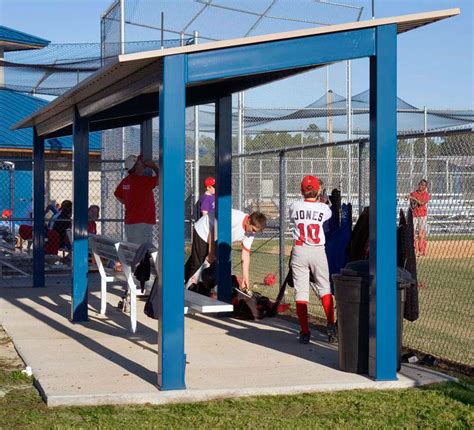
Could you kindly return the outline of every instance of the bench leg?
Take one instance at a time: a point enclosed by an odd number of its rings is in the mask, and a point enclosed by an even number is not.
[[[106,295],[107,293],[107,281],[101,277],[101,304],[100,313],[101,315],[105,315],[106,311],[107,299]]]
[[[137,323],[137,313],[136,292],[136,288],[131,288],[133,289],[129,289],[130,295],[130,309],[131,329],[132,333],[136,333]]]

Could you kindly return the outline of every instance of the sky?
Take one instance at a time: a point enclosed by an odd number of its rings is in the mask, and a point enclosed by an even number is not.
[[[398,39],[398,96],[417,107],[444,108],[474,108],[474,49],[473,44],[474,0],[375,0],[375,14],[376,18],[457,7],[461,7],[461,15],[402,34]],[[78,42],[100,42],[100,15],[110,4],[112,0],[0,0],[0,24],[47,39],[55,43]],[[297,107],[306,106],[324,94],[326,87],[326,70],[319,70],[290,79],[291,83],[283,82],[272,84],[271,88],[263,87],[246,93],[246,105],[258,107]],[[352,61],[352,94],[368,89],[368,59]],[[329,87],[337,93],[346,95],[345,63],[329,67]],[[371,19],[371,0],[345,0],[344,3],[364,7],[362,20]]]

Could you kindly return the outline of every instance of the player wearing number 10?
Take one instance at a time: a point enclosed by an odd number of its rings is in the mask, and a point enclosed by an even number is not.
[[[301,183],[301,192],[304,199],[292,204],[289,211],[290,223],[290,228],[294,241],[290,263],[294,282],[296,307],[301,330],[299,341],[305,344],[310,342],[310,332],[308,326],[308,313],[307,306],[309,299],[309,287],[320,297],[327,319],[328,342],[334,342],[337,336],[334,315],[334,303],[330,288],[328,264],[325,249],[325,237],[323,227],[323,223],[331,217],[332,213],[328,205],[319,201],[320,183],[315,176],[305,176]]]

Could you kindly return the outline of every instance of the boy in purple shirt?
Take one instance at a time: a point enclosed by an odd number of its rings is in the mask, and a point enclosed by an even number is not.
[[[206,190],[204,194],[200,197],[199,202],[199,209],[202,216],[209,214],[213,214],[215,211],[215,180],[212,176],[205,179],[204,183]]]

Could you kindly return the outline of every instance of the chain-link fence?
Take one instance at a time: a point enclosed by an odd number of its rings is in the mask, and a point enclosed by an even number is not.
[[[397,213],[401,208],[406,212],[409,204],[404,197],[416,188],[421,179],[428,179],[430,198],[428,205],[428,242],[426,255],[417,259],[420,303],[420,318],[415,322],[405,322],[404,345],[446,360],[470,366],[474,365],[474,345],[472,309],[473,304],[474,214],[474,133],[464,134],[434,134],[398,140],[398,162]],[[327,148],[315,148],[310,142],[307,149],[288,149],[288,139],[298,140],[304,145],[306,136],[302,133],[284,136],[280,133],[265,133],[251,138],[260,142],[249,153],[234,157],[233,199],[236,207],[239,202],[245,211],[261,210],[268,215],[270,229],[255,243],[252,255],[251,275],[254,288],[271,297],[276,296],[282,276],[286,275],[292,242],[286,228],[288,220],[283,223],[280,217],[281,204],[286,218],[290,203],[299,197],[299,183],[304,175],[313,174],[319,177],[328,193],[335,188],[341,191],[342,202],[352,202],[354,223],[358,217],[359,199],[362,207],[369,204],[369,175],[368,142]],[[313,296],[310,303],[310,311],[314,317],[324,319],[324,313],[318,299]],[[276,275],[277,281],[273,286],[265,285],[264,278],[269,273]],[[290,290],[285,298],[290,305],[294,301]],[[234,255],[234,269],[239,270],[238,255]],[[286,150],[276,151],[279,145]],[[284,249],[284,258],[279,253]]]

